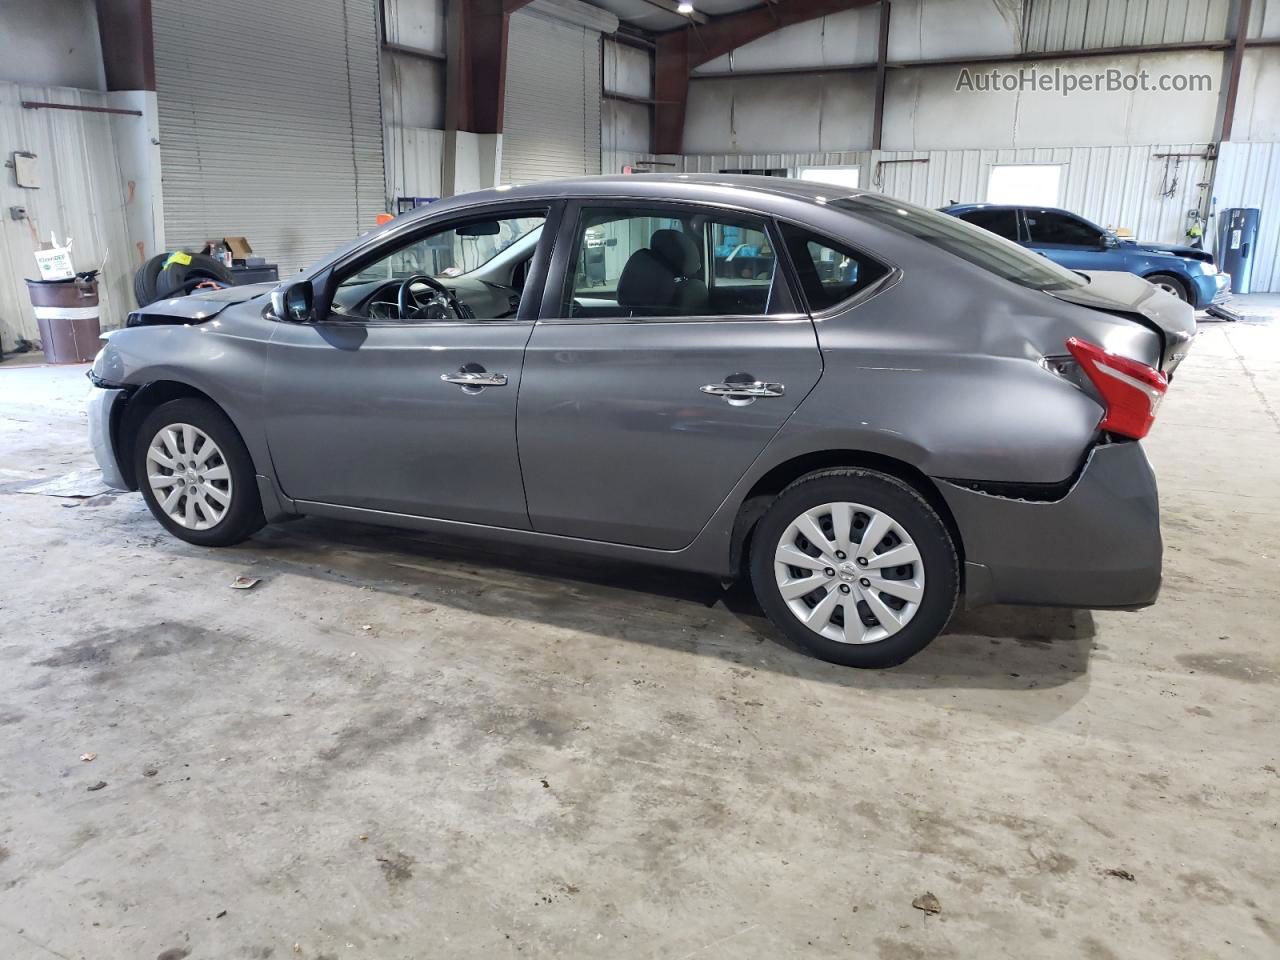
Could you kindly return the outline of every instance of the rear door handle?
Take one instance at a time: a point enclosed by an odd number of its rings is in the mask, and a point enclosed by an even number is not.
[[[705,394],[723,397],[730,405],[741,406],[753,403],[757,398],[780,397],[785,395],[785,385],[780,382],[755,381],[725,382],[704,385],[699,389]]]

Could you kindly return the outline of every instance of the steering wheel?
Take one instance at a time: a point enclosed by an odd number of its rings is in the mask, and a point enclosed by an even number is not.
[[[425,275],[413,275],[403,280],[398,289],[397,304],[401,320],[416,319],[439,320],[461,320],[466,318],[466,308],[461,305],[453,293],[435,278]],[[435,293],[425,301],[420,301],[410,288],[416,283],[421,283],[431,288]]]

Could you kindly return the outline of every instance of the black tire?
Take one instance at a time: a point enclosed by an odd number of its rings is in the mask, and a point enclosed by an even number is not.
[[[145,306],[160,299],[156,286],[159,275],[169,254],[163,253],[155,256],[146,261],[136,272],[133,281],[133,287],[136,302],[139,307]]]
[[[188,295],[196,283],[206,280],[211,280],[224,286],[230,286],[233,282],[231,271],[221,262],[209,256],[200,254],[191,254],[189,263],[172,262],[160,272],[156,282],[157,299]]]
[[[750,573],[757,600],[770,619],[783,633],[822,659],[847,666],[863,668],[883,668],[900,664],[927,646],[944,629],[955,608],[959,589],[959,563],[956,547],[942,519],[918,491],[896,477],[866,469],[844,468],[819,471],[798,479],[781,492],[753,530],[750,557]],[[925,573],[924,591],[916,611],[901,629],[882,640],[866,643],[848,643],[822,636],[802,623],[783,598],[774,574],[774,558],[779,542],[789,525],[808,509],[835,502],[857,503],[887,513],[916,544]],[[875,618],[863,600],[857,613]],[[857,533],[859,521],[855,515],[853,529]],[[815,595],[799,601],[809,605]]]
[[[1185,302],[1189,302],[1190,298],[1186,284],[1179,278],[1171,274],[1157,273],[1144,278],[1149,282],[1166,289]]]
[[[195,398],[183,398],[163,403],[145,417],[137,435],[133,456],[134,468],[140,491],[153,515],[171,534],[192,544],[213,547],[228,546],[243,541],[266,524],[256,483],[256,472],[245,444],[229,418],[211,402]],[[162,429],[173,424],[189,424],[204,432],[217,446],[230,472],[230,502],[221,518],[214,525],[202,530],[183,526],[170,517],[161,506],[148,479],[147,448]]]

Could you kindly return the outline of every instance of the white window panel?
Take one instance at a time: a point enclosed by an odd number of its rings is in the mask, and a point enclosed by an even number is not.
[[[859,166],[809,166],[799,168],[799,179],[813,181],[855,189],[859,188],[860,170]]]
[[[1060,205],[1062,170],[1062,164],[994,164],[990,167],[986,203],[1055,207]]]

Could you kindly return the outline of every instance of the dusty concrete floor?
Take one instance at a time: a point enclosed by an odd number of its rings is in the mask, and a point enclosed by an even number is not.
[[[1167,583],[1159,605],[1137,614],[997,609],[962,616],[928,652],[892,672],[864,673],[828,666],[785,646],[742,599],[697,578],[472,547],[370,528],[306,521],[269,529],[241,548],[205,552],[163,535],[136,495],[71,501],[12,492],[25,481],[85,467],[81,368],[0,369],[0,958],[31,958],[785,957],[1256,958],[1280,956],[1280,766],[1278,618],[1280,614],[1280,323],[1207,324],[1148,445],[1164,487]],[[928,917],[910,903],[930,890],[943,912]],[[240,573],[264,578],[252,592],[228,589]]]

